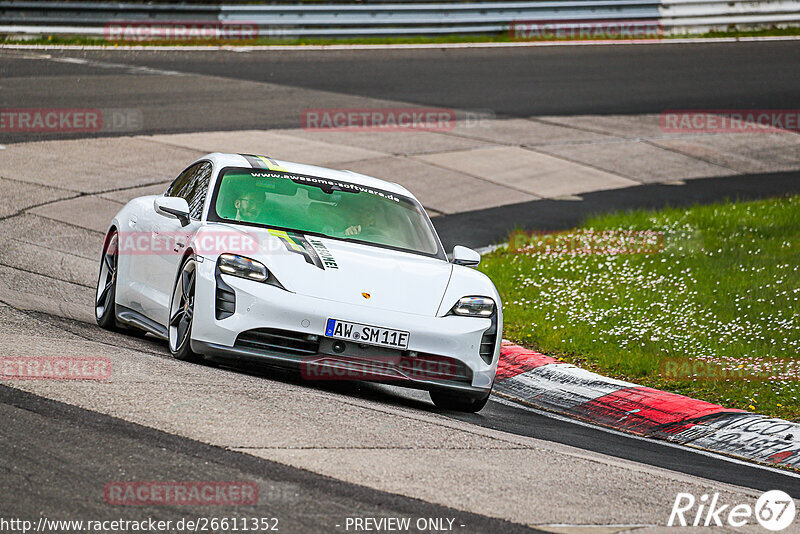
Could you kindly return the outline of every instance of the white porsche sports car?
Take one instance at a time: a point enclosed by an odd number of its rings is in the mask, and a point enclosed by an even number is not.
[[[428,215],[411,193],[401,186],[356,173],[274,160],[263,156],[214,153],[199,159],[182,172],[161,196],[140,197],[129,202],[112,220],[104,244],[95,303],[97,323],[104,328],[149,332],[168,341],[172,356],[187,361],[201,358],[250,359],[299,368],[306,379],[379,381],[428,390],[434,403],[444,409],[479,411],[486,403],[494,381],[500,351],[502,311],[498,293],[489,278],[470,267],[480,263],[479,253],[457,245],[449,262]]]

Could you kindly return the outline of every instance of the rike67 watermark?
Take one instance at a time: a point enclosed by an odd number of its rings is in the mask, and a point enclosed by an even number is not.
[[[674,502],[667,526],[721,527],[725,526],[742,527],[756,522],[769,531],[780,531],[785,529],[793,523],[796,515],[796,509],[794,501],[787,493],[779,490],[772,490],[766,492],[759,497],[753,505],[749,503],[726,503],[721,500],[719,493],[709,494],[704,494],[697,498],[692,493],[678,493]]]

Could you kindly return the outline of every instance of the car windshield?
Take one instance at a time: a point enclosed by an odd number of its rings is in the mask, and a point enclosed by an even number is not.
[[[308,233],[429,255],[442,256],[431,223],[417,201],[395,193],[341,181],[278,171],[252,169],[227,168],[221,172],[210,212],[211,220],[230,221]]]

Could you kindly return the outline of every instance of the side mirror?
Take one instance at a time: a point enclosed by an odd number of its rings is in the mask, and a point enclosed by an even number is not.
[[[480,263],[481,257],[479,253],[467,247],[456,245],[453,250],[453,258],[452,263],[458,265],[471,266],[475,266]]]
[[[185,226],[189,224],[189,207],[187,202],[185,199],[178,197],[159,197],[154,200],[154,208],[157,213],[167,217],[176,218],[180,221],[182,226]]]

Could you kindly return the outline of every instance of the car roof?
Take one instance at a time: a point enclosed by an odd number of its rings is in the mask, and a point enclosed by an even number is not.
[[[347,170],[337,170],[324,167],[280,160],[275,159],[265,155],[258,155],[223,153],[216,152],[207,155],[197,160],[211,160],[218,168],[231,167],[252,167],[251,161],[254,157],[268,162],[284,169],[289,172],[299,174],[332,179],[387,191],[414,198],[413,194],[401,185],[366,175]]]

